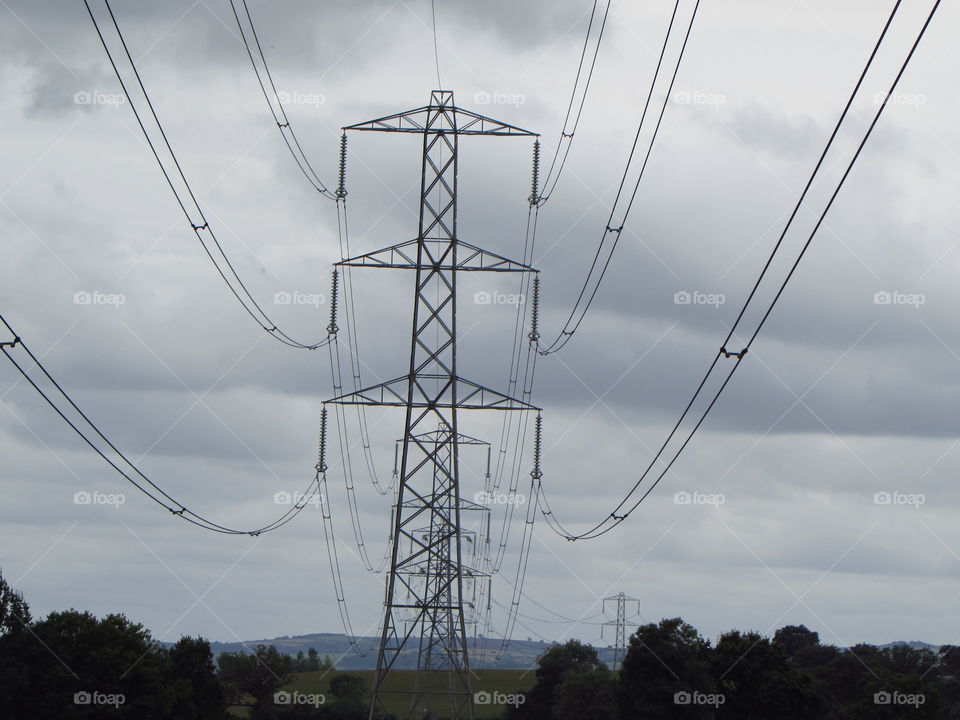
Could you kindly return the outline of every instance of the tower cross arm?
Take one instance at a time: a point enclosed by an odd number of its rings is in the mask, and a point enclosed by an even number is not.
[[[343,127],[343,131],[370,131],[420,133],[429,132],[445,132],[460,135],[486,135],[539,137],[539,134],[454,105],[452,93],[447,91],[433,91],[430,105],[420,107]],[[436,122],[438,114],[442,117],[443,122]]]
[[[442,408],[537,411],[541,409],[522,400],[514,398],[469,380],[458,377],[449,379],[438,389],[433,388],[441,376],[421,373],[412,378],[405,376],[335,397],[327,401],[331,404],[376,406],[387,407]],[[413,390],[412,397],[406,394],[412,384]]]
[[[522,262],[511,259],[460,240],[448,241],[433,239],[412,240],[340,261],[335,265],[340,266],[397,269],[417,269],[419,265],[417,249],[422,245],[429,262],[435,270],[452,271],[537,272],[535,268]],[[449,252],[455,247],[457,253]]]

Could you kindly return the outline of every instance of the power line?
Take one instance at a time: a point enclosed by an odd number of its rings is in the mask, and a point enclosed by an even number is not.
[[[531,199],[539,207],[544,205],[550,198],[558,182],[564,168],[582,115],[593,76],[612,0],[607,0],[603,14],[582,92],[578,92],[590,43],[591,34],[597,14],[598,0],[594,0],[575,79],[564,121],[554,154],[543,182],[543,192],[539,194],[535,192]],[[578,94],[580,98],[576,111],[573,110]]]
[[[781,233],[723,343],[724,347],[729,343],[777,254],[832,146],[857,96],[901,4],[902,0],[897,0],[866,63],[830,136]]]
[[[229,0],[243,42],[265,100],[287,147],[305,178],[320,194],[333,201],[337,198],[323,183],[307,158],[286,113],[283,101],[278,91],[264,53],[246,0],[241,0],[252,38],[266,78],[266,82],[254,57],[253,50],[234,0]],[[270,85],[270,93],[266,88]]]
[[[431,6],[432,29],[437,81],[438,84],[437,89],[443,89],[443,84],[441,78],[438,43],[438,35],[435,0],[430,0]]]
[[[532,182],[522,259],[525,264],[532,265],[540,209],[552,195],[567,160],[575,133],[580,121],[593,75],[611,3],[607,0],[585,82],[580,92],[580,86],[598,8],[598,0],[594,0],[584,40],[577,71],[558,143],[541,189],[540,178],[540,143],[538,139],[534,144]],[[523,304],[518,302],[514,329],[510,371],[508,378],[508,395],[515,392],[522,355],[522,338],[525,328],[525,316]],[[498,489],[502,478],[504,456],[508,453],[510,427],[513,423],[513,415],[509,414],[503,420],[494,489]],[[531,354],[531,344],[527,343],[527,358],[524,368],[523,388],[527,399],[531,395],[536,362],[536,353]],[[520,297],[530,298],[530,287],[534,287],[534,303],[538,304],[539,278],[523,274],[520,280]],[[520,464],[517,460],[513,465],[510,485],[513,489]],[[516,438],[518,444],[525,435],[525,421],[523,428],[518,422]],[[580,99],[575,115],[573,109],[579,93]]]
[[[533,534],[533,530],[538,509],[538,501],[537,497],[539,481],[535,476],[531,480],[530,494],[531,495],[526,515],[523,535],[515,578],[513,583],[514,591],[504,630],[500,648],[497,653],[497,659],[501,659],[505,654],[509,646],[516,621],[528,567]]]
[[[332,199],[337,203],[338,233],[342,261],[350,256],[349,228],[347,214],[345,180],[347,137],[344,133],[341,139],[339,182],[336,192],[330,191],[320,179],[306,157],[286,113],[267,61],[246,0],[241,0],[251,35],[263,68],[263,76],[256,61],[235,1],[229,0],[236,22],[263,95],[288,148],[307,180],[325,197]],[[341,272],[345,291],[345,318],[349,341],[351,372],[355,391],[360,389],[360,363],[356,332],[354,295],[350,267],[344,267]],[[365,408],[357,405],[357,410],[365,461],[373,484],[381,495],[391,492],[393,484],[384,489],[380,486],[372,456]],[[330,301],[332,307],[330,327],[331,371],[335,373],[334,387],[342,387],[339,345],[336,324],[336,272]],[[349,461],[344,466],[348,492],[351,496],[351,512],[355,504],[352,465]],[[378,572],[369,562],[360,531],[357,538],[358,546],[368,570]],[[346,418],[341,416],[339,406],[336,411],[339,430],[346,434]],[[358,530],[359,517],[354,516],[354,529]]]
[[[617,192],[588,273],[574,305],[561,331],[553,342],[540,352],[545,355],[555,353],[565,346],[580,325],[594,300],[608,268],[632,208],[661,126],[698,12],[700,0],[694,6],[661,109],[631,194],[619,222],[614,221],[627,181],[640,138],[673,29],[681,0],[676,0],[638,127]],[[605,259],[601,264],[601,257],[609,237],[613,237]]]
[[[327,411],[325,407],[321,414],[321,425],[318,460],[316,468],[321,491],[321,509],[328,560],[342,624],[346,636],[354,652],[363,658],[367,655],[359,648],[350,618],[339,558],[336,545],[337,540],[333,525],[332,508],[327,481],[327,466],[325,458],[327,426]]]
[[[74,432],[111,467],[147,497],[173,514],[204,529],[223,534],[255,536],[278,529],[295,518],[316,495],[319,488],[317,479],[310,483],[305,491],[286,513],[269,524],[251,530],[240,530],[216,523],[204,516],[193,511],[165,491],[145,474],[111,441],[77,404],[40,361],[1,314],[0,321],[14,337],[13,341],[0,344],[3,353],[20,374]],[[67,413],[31,376],[28,371],[11,355],[17,346],[22,347],[30,359],[85,424],[119,457],[120,461],[113,460]],[[124,463],[128,469],[123,468]]]
[[[643,482],[664,453],[711,377],[721,358],[728,357],[726,347],[735,329],[735,324],[686,406],[659,449],[645,469],[640,478],[610,515],[585,533],[581,534],[567,533],[557,522],[544,495],[547,516],[551,526],[569,539],[581,539],[590,537],[612,520],[611,529],[625,517],[618,514]],[[775,246],[737,319],[737,324],[743,316],[747,306],[755,295],[756,290],[781,246],[782,242],[838,133],[841,126],[875,58],[900,5],[898,0],[891,13],[863,69],[843,111],[822,153]],[[736,362],[708,407],[707,412],[712,409],[746,351],[738,353]],[[666,470],[656,479],[656,485],[679,455],[679,451]],[[694,433],[706,418],[706,411],[694,428]],[[692,437],[692,432],[681,448],[681,452]]]
[[[503,657],[510,644],[519,611],[519,605],[523,592],[532,544],[534,526],[539,507],[538,502],[539,485],[542,475],[542,416],[538,413],[535,423],[533,465],[530,475],[530,495],[526,511],[524,528],[515,578],[512,584],[514,590],[501,641],[501,645],[496,657],[498,659]],[[502,555],[498,555],[498,562],[502,562]]]
[[[491,491],[497,493],[501,486],[508,455],[512,448],[512,457],[509,461],[510,471],[508,486],[507,507],[500,530],[500,538],[495,559],[488,569],[494,575],[500,570],[509,540],[517,495],[525,446],[525,440],[528,436],[529,416],[517,419],[515,434],[511,437],[513,418],[503,418],[501,430],[501,441]],[[531,402],[537,358],[535,341],[528,339],[521,388],[521,401],[527,403]],[[519,374],[519,358],[522,348],[511,359],[512,364],[507,393],[511,398],[515,395]],[[536,322],[536,313],[539,282],[536,276],[533,280],[532,324]],[[519,335],[517,328],[521,332],[526,326],[518,315],[513,344],[517,346]],[[528,259],[533,253],[532,235],[527,235],[530,241],[529,249],[525,247],[524,262],[528,264]],[[524,298],[529,293],[530,283],[522,284]],[[521,304],[518,304],[518,313],[522,314]]]
[[[741,350],[732,352],[724,345],[714,358],[704,378],[665,441],[634,486],[609,516],[584,533],[574,534],[565,530],[555,517],[543,493],[544,505],[542,509],[552,528],[569,540],[590,539],[604,535],[629,517],[650,494],[663,478],[686,448],[717,402],[769,317],[810,246],[873,132],[937,11],[941,0],[937,0],[917,36],[889,89],[818,219],[758,324]],[[630,500],[651,471],[680,427],[722,357],[736,359],[720,386],[680,446],[653,482],[632,506],[624,510]],[[897,1],[853,93],[855,97],[872,62],[901,3]],[[828,148],[836,134],[836,130],[828,143]],[[747,302],[754,297],[755,287]],[[732,336],[734,328],[728,336],[727,343]],[[781,247],[778,240],[775,251]],[[742,310],[736,322],[744,315]],[[816,166],[819,170],[823,158]],[[769,267],[769,260],[763,271]]]
[[[332,341],[328,346],[330,362],[332,387],[336,396],[343,393],[344,382],[339,340],[338,313],[341,278],[346,289],[344,293],[345,319],[347,329],[351,371],[354,393],[361,391],[361,381],[359,351],[356,344],[356,323],[352,317],[354,313],[354,298],[349,265],[333,270],[330,297],[330,315],[328,328]],[[353,445],[349,439],[349,425],[346,415],[347,409],[336,403],[334,408],[344,476],[344,481],[353,532],[360,558],[368,572],[380,574],[389,562],[390,537],[379,565],[375,566],[370,559],[365,543],[356,492],[351,451]],[[341,139],[339,182],[336,194],[341,261],[348,261],[350,253],[349,228],[347,218],[345,179],[346,173],[347,139],[345,132]],[[393,482],[386,488],[381,488],[374,468],[365,407],[358,405],[357,410],[360,432],[360,437],[368,472],[373,485],[381,495],[389,494],[394,488]]]
[[[550,197],[564,168],[582,114],[593,75],[610,7],[611,0],[607,0],[585,82],[581,92],[580,86],[598,8],[598,0],[594,0],[577,70],[560,137],[541,190],[540,179],[540,141],[535,141],[532,172],[532,187],[529,204],[522,261],[528,265],[532,265],[540,209]],[[508,394],[513,395],[517,386],[522,354],[522,338],[526,327],[523,303],[518,303],[512,341],[511,364],[508,379]],[[511,445],[510,434],[514,419],[511,413],[502,420],[500,448],[498,449],[494,491],[498,490],[503,477],[504,461]],[[518,419],[514,441],[514,461],[511,465],[510,494],[515,495],[523,451],[519,445],[526,434],[528,418],[524,417],[522,423]],[[524,369],[522,386],[526,402],[531,397],[537,359],[536,340],[527,343],[527,356]],[[529,298],[532,285],[535,316],[539,302],[539,279],[524,273],[520,280],[520,297]],[[501,540],[496,561],[490,569],[492,573],[498,572],[508,540],[513,508],[511,503],[501,531]],[[580,99],[575,115],[573,109],[579,94]]]
[[[597,60],[610,7],[611,0],[606,3],[585,81],[581,90],[581,82],[598,8],[598,0],[594,0],[577,69],[560,137],[541,189],[540,172],[540,140],[534,143],[531,192],[527,217],[522,262],[532,266],[540,209],[552,194],[565,165],[584,108]],[[523,344],[527,346],[526,360],[523,364],[522,399],[529,402],[532,394],[537,358],[539,291],[539,277],[523,274],[520,280],[520,298],[530,298],[532,289],[533,310],[531,314],[531,333],[527,343],[521,342],[526,329],[523,303],[518,303],[512,341],[511,361],[507,393],[512,396],[516,390],[523,351]],[[515,498],[524,449],[521,444],[527,435],[528,417],[517,420],[515,437],[511,438],[514,419],[512,414],[507,414],[502,423],[493,491],[498,490],[502,481],[506,457],[513,446],[513,457],[509,485],[510,496]],[[492,575],[499,572],[509,540],[514,505],[508,502],[508,509],[503,520],[496,559],[487,568]],[[573,109],[579,95],[580,100],[575,113]]]
[[[352,527],[360,558],[367,570],[375,575],[381,573],[389,560],[389,543],[379,566],[374,566],[370,559],[366,548],[359,511],[359,505],[356,499],[349,434],[345,407],[335,403],[334,410],[337,422],[338,440],[343,461],[344,477],[344,483],[347,495]],[[342,375],[339,356],[339,345],[334,333],[334,341],[329,347],[333,388],[336,395],[341,395],[343,387]]]
[[[108,0],[103,1],[127,59],[136,79],[167,153],[185,190],[185,195],[178,191],[172,175],[161,158],[157,145],[153,140],[126,84],[88,0],[83,1],[110,63],[133,112],[147,143],[182,211],[207,255],[230,290],[246,311],[271,337],[289,346],[301,349],[315,349],[329,343],[329,338],[318,342],[306,344],[296,340],[278,327],[258,303],[244,283],[218,240],[195,195],[174,152],[143,82]],[[216,256],[223,258],[226,268],[222,267]],[[193,206],[193,213],[187,207],[188,203]],[[210,241],[217,251],[211,250]]]
[[[339,268],[344,290],[344,315],[346,327],[351,373],[354,391],[358,393],[362,389],[361,361],[358,337],[356,308],[352,268],[348,265],[343,265]],[[339,184],[336,192],[338,216],[338,234],[341,262],[345,262],[352,257],[347,204],[346,176],[347,148],[347,133],[342,133],[341,140],[339,175]],[[370,480],[380,495],[386,495],[393,491],[394,484],[393,480],[385,487],[381,486],[372,451],[365,405],[358,405],[356,408],[365,462]],[[330,326],[336,333],[336,319],[334,306]],[[335,288],[332,303],[336,303]],[[337,356],[339,362],[339,345],[337,345]]]

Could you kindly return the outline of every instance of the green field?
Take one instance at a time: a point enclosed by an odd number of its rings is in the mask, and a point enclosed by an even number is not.
[[[474,692],[500,693],[506,695],[528,692],[535,681],[534,671],[512,670],[480,670],[475,672],[473,683]],[[332,670],[294,674],[283,690],[294,691],[306,694],[323,694],[330,700],[329,681],[334,675],[343,674],[361,677],[369,691],[374,675],[373,671],[351,671],[340,673]],[[395,670],[388,675],[385,689],[389,691],[407,692],[411,688],[415,671]],[[503,705],[490,705],[477,704],[475,708],[475,718],[501,718],[506,709]],[[402,719],[408,709],[406,696],[398,695],[388,701],[387,710]],[[234,708],[233,713],[240,718],[248,714],[244,708]]]
[[[510,670],[480,670],[475,672],[473,687],[475,693],[482,692],[507,694],[527,693],[535,681],[534,671]],[[308,693],[327,693],[329,680],[335,673],[314,672],[297,674],[288,685],[288,689]],[[395,670],[388,675],[384,688],[387,692],[394,691],[405,694],[412,687],[415,671]],[[395,697],[389,697],[387,709],[401,719],[408,710],[408,696],[400,694]],[[475,705],[475,714],[476,718],[498,718],[503,716],[505,708],[499,705]],[[371,687],[374,675],[373,671],[353,671],[344,674],[356,675],[363,678],[367,688]]]

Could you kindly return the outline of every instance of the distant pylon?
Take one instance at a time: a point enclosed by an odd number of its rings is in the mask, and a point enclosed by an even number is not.
[[[628,619],[640,613],[640,600],[622,593],[604,598],[603,605],[604,614],[607,612],[608,603],[615,603],[616,618],[604,623],[604,627],[611,626],[615,627],[614,650],[614,658],[612,670],[619,670],[626,652],[627,642],[627,627],[637,625]],[[627,611],[628,605],[632,606],[636,605],[636,612],[628,616]]]

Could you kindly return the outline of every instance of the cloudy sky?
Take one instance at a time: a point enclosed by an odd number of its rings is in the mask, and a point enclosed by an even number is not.
[[[537,523],[516,637],[599,640],[599,626],[562,621],[598,615],[601,598],[621,591],[642,599],[640,621],[681,615],[711,638],[733,627],[765,632],[803,622],[834,644],[916,639],[939,643],[960,641],[959,406],[960,396],[956,212],[960,131],[955,124],[959,7],[944,3],[874,134],[794,279],[714,412],[674,469],[628,522],[599,540],[570,543]],[[159,484],[194,510],[235,527],[262,526],[284,511],[274,494],[301,490],[313,477],[321,401],[333,395],[327,351],[294,350],[273,341],[241,310],[202,251],[143,139],[81,2],[0,1],[2,149],[0,172],[0,311],[101,428]],[[652,456],[719,346],[789,214],[892,7],[891,1],[703,2],[643,183],[610,271],[584,324],[562,352],[539,361],[533,401],[545,409],[544,482],[558,519],[576,531],[606,517]],[[218,536],[180,522],[139,494],[88,450],[6,362],[0,366],[0,445],[3,457],[0,568],[40,615],[68,607],[127,614],[166,640],[193,633],[224,641],[341,630],[318,508],[310,507],[283,530],[256,538]],[[327,294],[330,264],[339,258],[335,207],[304,182],[273,123],[226,0],[116,1],[113,8],[174,148],[212,226],[253,295],[297,338],[323,337],[327,303],[278,304],[276,293]],[[437,82],[428,2],[249,2],[266,55],[306,154],[328,184],[335,182],[339,127],[424,104]],[[534,264],[543,271],[543,335],[556,335],[576,297],[616,192],[673,2],[613,3],[587,106],[557,191],[541,212]],[[550,147],[559,135],[592,2],[436,2],[441,76],[460,104],[541,133]],[[416,137],[360,134],[351,137],[348,178],[351,243],[361,253],[411,238],[416,234],[419,146]],[[530,180],[529,139],[470,138],[460,145],[461,237],[506,255],[521,256]],[[933,3],[907,0],[759,299],[767,302],[809,232]],[[373,270],[355,275],[356,321],[365,382],[403,374],[411,294],[409,274]],[[516,284],[471,277],[463,286],[461,364],[463,375],[507,389],[513,307],[471,303],[475,291],[517,292]],[[365,572],[351,530],[341,459],[331,451],[330,497],[349,608],[357,633],[374,634],[379,623],[383,577]],[[362,530],[375,563],[385,549],[390,501],[375,492],[356,443],[352,456]],[[376,473],[388,480],[403,417],[395,411],[369,411]],[[517,515],[495,598],[508,605],[522,524]],[[501,418],[478,413],[462,419],[463,432],[496,441]],[[483,454],[465,455],[464,494],[477,491]],[[75,503],[77,492],[125,495],[123,505]],[[717,302],[677,304],[677,292],[714,297]],[[689,19],[692,2],[682,1],[679,22]],[[717,501],[682,503],[676,493]]]

